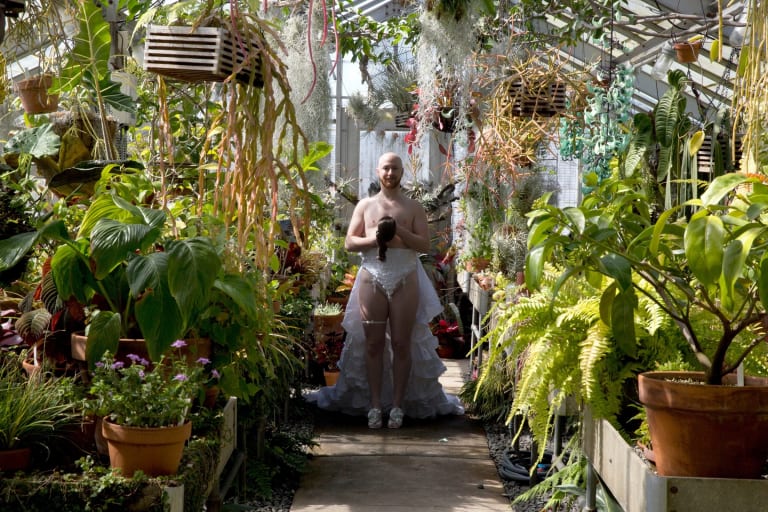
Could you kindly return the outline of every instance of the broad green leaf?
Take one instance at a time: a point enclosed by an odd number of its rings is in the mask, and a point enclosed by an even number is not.
[[[585,217],[583,212],[579,208],[571,207],[563,208],[563,212],[570,222],[575,232],[580,234],[584,232],[585,224]]]
[[[768,311],[768,252],[765,252],[762,257],[759,264],[760,270],[758,281],[758,291],[760,299],[764,309]]]
[[[174,241],[165,248],[168,255],[168,278],[170,290],[178,305],[185,323],[189,324],[191,315],[198,313],[207,302],[211,288],[221,268],[221,261],[211,242],[205,238],[198,237]]]
[[[658,256],[659,245],[661,236],[668,226],[669,217],[674,214],[679,208],[679,206],[663,211],[654,226],[653,232],[649,246],[649,253],[654,256]]]
[[[255,300],[256,294],[249,282],[244,280],[238,276],[227,275],[215,280],[214,287],[218,289],[230,297],[238,305],[248,318],[254,319],[258,317],[258,307]]]
[[[540,285],[543,272],[543,268],[546,261],[546,257],[551,250],[547,250],[547,246],[542,244],[532,248],[528,252],[526,256],[525,274],[526,278],[526,286],[531,290],[537,290]]]
[[[39,235],[35,230],[31,232],[20,233],[4,239],[0,240],[0,272],[14,266],[27,254],[37,242]]]
[[[93,369],[96,362],[100,360],[106,351],[110,351],[113,355],[116,354],[119,346],[119,341],[122,335],[121,322],[121,317],[119,313],[108,311],[98,311],[92,318],[88,328],[88,333],[86,347],[86,357],[89,368]]]
[[[80,247],[80,251],[69,245],[59,246],[51,259],[51,267],[56,287],[60,296],[65,300],[71,297],[75,297],[80,303],[87,303],[90,298],[85,296],[84,285],[92,274],[82,256],[85,252],[87,247],[87,241],[81,240],[72,244]]]
[[[175,340],[182,338],[186,334],[185,324],[177,303],[171,294],[167,280],[169,257],[166,252],[156,252],[132,259],[126,269],[126,275],[131,288],[131,294],[135,300],[135,314],[142,335],[147,343],[147,347],[151,360],[158,361]]]
[[[110,219],[101,219],[95,226],[91,233],[91,255],[92,263],[95,267],[94,272],[96,279],[102,279],[116,267],[128,258],[129,253],[145,250],[153,244],[159,237],[159,230],[143,224],[128,224]]]
[[[611,324],[613,335],[618,347],[629,356],[633,358],[637,357],[637,344],[635,332],[634,311],[637,306],[637,298],[633,289],[629,288],[619,292],[612,302],[611,315]]]
[[[552,237],[551,228],[556,224],[556,220],[553,216],[537,221],[533,226],[529,232],[527,241],[527,245],[529,249]]]
[[[74,45],[64,68],[61,73],[61,88],[66,91],[70,91],[80,84],[85,73],[91,73],[95,82],[101,81],[109,73],[109,62],[111,54],[111,44],[110,25],[104,20],[101,8],[94,2],[80,2],[78,14],[79,28],[78,32],[74,37]]]
[[[754,227],[745,230],[734,240],[726,247],[723,261],[721,285],[722,289],[723,304],[728,309],[732,309],[732,301],[736,281],[744,274],[745,266],[749,253],[751,250],[755,239],[764,232],[764,227]]]
[[[723,308],[728,311],[732,311],[734,306],[734,286],[736,281],[741,274],[743,270],[739,263],[743,250],[743,244],[741,240],[736,239],[731,241],[725,248],[723,255],[723,261],[722,274],[720,277],[720,297]]]
[[[604,256],[600,259],[603,269],[608,276],[616,280],[622,292],[632,288],[632,275],[630,262],[624,257],[620,255],[612,253]]]
[[[657,138],[660,144],[664,148],[671,148],[678,136],[677,127],[679,119],[679,113],[678,104],[680,100],[680,93],[678,89],[673,86],[666,91],[659,100],[655,108],[655,126]]]
[[[629,144],[626,157],[624,161],[624,172],[626,176],[632,176],[637,167],[643,159],[648,148],[652,144],[653,130],[653,123],[651,117],[647,114],[643,113],[639,113],[634,116],[633,125],[633,134]]]
[[[53,126],[50,122],[40,126],[23,130],[8,140],[5,146],[4,153],[9,154],[29,154],[36,158],[40,158],[52,155],[58,155],[61,143],[60,138],[53,130]]]
[[[725,235],[725,230],[722,220],[718,217],[710,215],[701,216],[694,216],[685,231],[684,240],[684,250],[692,273],[706,286],[717,284],[723,265],[723,250]]]
[[[612,312],[614,300],[617,292],[616,282],[612,281],[604,290],[600,300],[599,311],[601,321],[607,325],[611,325]]]
[[[703,206],[709,206],[719,203],[726,195],[734,190],[737,186],[751,180],[748,177],[740,173],[728,173],[713,180],[701,196],[701,201]]]

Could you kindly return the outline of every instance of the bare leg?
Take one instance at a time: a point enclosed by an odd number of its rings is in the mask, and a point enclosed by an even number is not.
[[[405,394],[411,370],[412,358],[411,354],[412,334],[419,301],[418,280],[417,274],[413,271],[393,295],[390,306],[390,323],[391,341],[393,353],[393,407],[401,408]]]
[[[366,340],[366,350],[365,359],[370,395],[371,408],[381,409],[381,399],[383,375],[383,358],[386,340],[386,329],[389,312],[389,302],[384,292],[376,286],[370,274],[363,269],[358,276],[361,281],[359,292],[360,311]]]

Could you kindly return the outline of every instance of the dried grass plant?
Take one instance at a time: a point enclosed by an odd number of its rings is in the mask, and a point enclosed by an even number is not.
[[[768,3],[750,0],[747,9],[747,32],[741,51],[733,95],[733,131],[733,141],[743,129],[742,162],[741,169],[750,172],[759,172],[765,174],[768,170],[768,130],[768,76],[765,72],[768,61]],[[733,158],[738,148],[734,148]]]
[[[510,190],[515,190],[515,182],[522,170],[536,162],[539,149],[555,135],[561,116],[575,118],[576,112],[586,104],[585,72],[566,70],[566,60],[559,56],[557,48],[540,48],[535,51],[524,52],[516,51],[493,52],[477,59],[479,72],[473,88],[479,91],[490,91],[487,96],[487,107],[482,113],[482,129],[479,136],[476,164],[466,168],[467,179],[482,178],[492,172],[496,182],[510,184]],[[530,85],[546,91],[554,83],[564,84],[568,91],[570,108],[550,117],[535,115],[521,116],[519,112],[525,88]]]
[[[221,86],[221,100],[225,107],[210,123],[200,156],[198,213],[202,213],[209,203],[213,204],[211,211],[221,219],[234,240],[233,250],[238,254],[249,254],[252,258],[251,263],[261,269],[267,269],[274,250],[274,240],[280,232],[278,215],[285,206],[280,201],[284,190],[289,190],[287,210],[295,230],[309,225],[309,187],[301,165],[301,159],[309,150],[307,141],[298,123],[294,105],[290,100],[291,96],[286,63],[280,58],[286,51],[273,25],[250,12],[239,12],[234,2],[230,16],[220,20],[246,54],[243,67],[258,65],[264,84],[262,88],[246,86],[235,81],[232,75]],[[158,161],[172,161],[168,157],[173,154],[173,144],[165,99],[164,79],[159,78],[158,92],[161,117],[161,132],[158,151],[166,156]],[[206,183],[212,173],[215,177],[214,190],[206,190]]]

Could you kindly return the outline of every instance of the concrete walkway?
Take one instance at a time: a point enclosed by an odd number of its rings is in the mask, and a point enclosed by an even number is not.
[[[364,417],[355,418],[340,414],[320,412],[315,425],[315,437],[318,445],[293,501],[291,512],[390,512],[425,511],[508,512],[512,510],[488,450],[487,439],[481,423],[466,416],[450,416],[429,420],[418,421],[407,418],[400,430],[369,430]],[[445,360],[448,370],[440,379],[446,392],[457,394],[463,382],[462,376],[466,371],[468,360]]]

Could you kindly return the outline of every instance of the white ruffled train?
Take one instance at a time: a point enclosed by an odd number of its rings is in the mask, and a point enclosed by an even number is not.
[[[412,368],[402,408],[406,416],[419,419],[451,414],[464,415],[464,408],[456,396],[445,393],[438,379],[447,369],[436,353],[437,339],[430,331],[429,322],[443,310],[439,299],[421,263],[417,267],[420,291],[420,298],[412,342]],[[358,287],[361,280],[357,279],[350,294],[343,324],[347,334],[339,365],[341,372],[335,385],[325,387],[307,394],[306,400],[324,410],[337,411],[352,415],[365,415],[370,407],[365,358],[365,340],[359,308]],[[391,409],[393,389],[392,378],[392,353],[388,343],[384,358],[385,368],[382,395],[382,407],[385,412]]]

